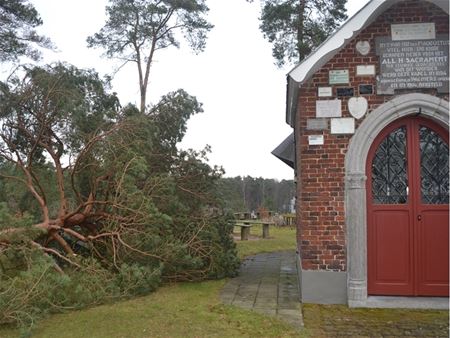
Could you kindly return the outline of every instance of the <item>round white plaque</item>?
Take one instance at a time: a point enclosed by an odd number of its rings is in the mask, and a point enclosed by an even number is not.
[[[356,49],[360,54],[365,56],[366,55],[369,53],[371,48],[370,45],[369,41],[358,41],[356,44]]]
[[[353,97],[349,99],[348,103],[348,107],[349,111],[354,118],[359,119],[363,117],[367,111],[368,109],[368,104],[367,100],[363,97]]]

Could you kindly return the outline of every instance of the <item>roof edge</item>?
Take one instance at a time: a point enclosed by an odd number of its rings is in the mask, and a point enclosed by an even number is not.
[[[291,70],[288,74],[295,82],[301,84],[330,60],[348,41],[352,39],[363,29],[375,20],[379,15],[390,7],[398,2],[397,0],[371,0],[362,8],[331,35],[315,50],[299,64]],[[434,4],[449,14],[449,2],[446,0],[423,0]]]
[[[298,103],[297,100],[300,86],[331,59],[331,58],[362,30],[375,20],[380,15],[390,7],[395,4],[399,0],[370,0],[366,5],[350,18],[299,64],[292,69],[287,75],[286,121],[293,128],[295,124],[295,117]],[[423,0],[434,4],[439,7],[449,15],[449,0]]]

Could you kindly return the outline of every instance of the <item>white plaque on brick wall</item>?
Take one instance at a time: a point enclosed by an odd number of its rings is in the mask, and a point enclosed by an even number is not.
[[[353,118],[332,118],[331,121],[331,134],[354,134],[355,130],[355,119]]]
[[[337,117],[341,117],[342,115],[341,104],[341,100],[337,99],[333,100],[320,100],[316,101],[316,118]]]
[[[324,136],[322,135],[309,135],[308,137],[308,141],[309,145],[323,145],[324,143]]]
[[[318,90],[318,96],[321,97],[331,97],[332,95],[332,87],[319,87]]]
[[[412,40],[436,39],[435,23],[412,23],[410,24],[391,24],[391,33],[393,41]]]
[[[356,68],[356,75],[359,76],[375,76],[375,65],[357,65]]]

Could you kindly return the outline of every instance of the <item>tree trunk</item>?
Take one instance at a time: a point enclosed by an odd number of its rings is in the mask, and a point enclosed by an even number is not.
[[[141,86],[140,89],[140,110],[141,114],[143,114],[145,113],[146,99],[146,86]]]
[[[299,62],[300,62],[305,58],[305,54],[303,49],[304,37],[304,17],[305,13],[306,3],[307,0],[300,0],[298,15],[297,37],[297,49],[299,57]]]

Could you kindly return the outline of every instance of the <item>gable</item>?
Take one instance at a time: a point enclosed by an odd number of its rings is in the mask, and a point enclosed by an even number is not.
[[[312,53],[299,64],[290,71],[287,76],[286,124],[287,123],[294,127],[295,114],[297,110],[299,87],[309,79],[329,61],[363,30],[376,20],[380,15],[386,11],[392,6],[400,2],[397,0],[371,0],[358,12],[353,17],[348,20],[332,35],[326,40]],[[423,0],[437,6],[442,9],[445,13],[449,14],[449,2],[446,0]]]

